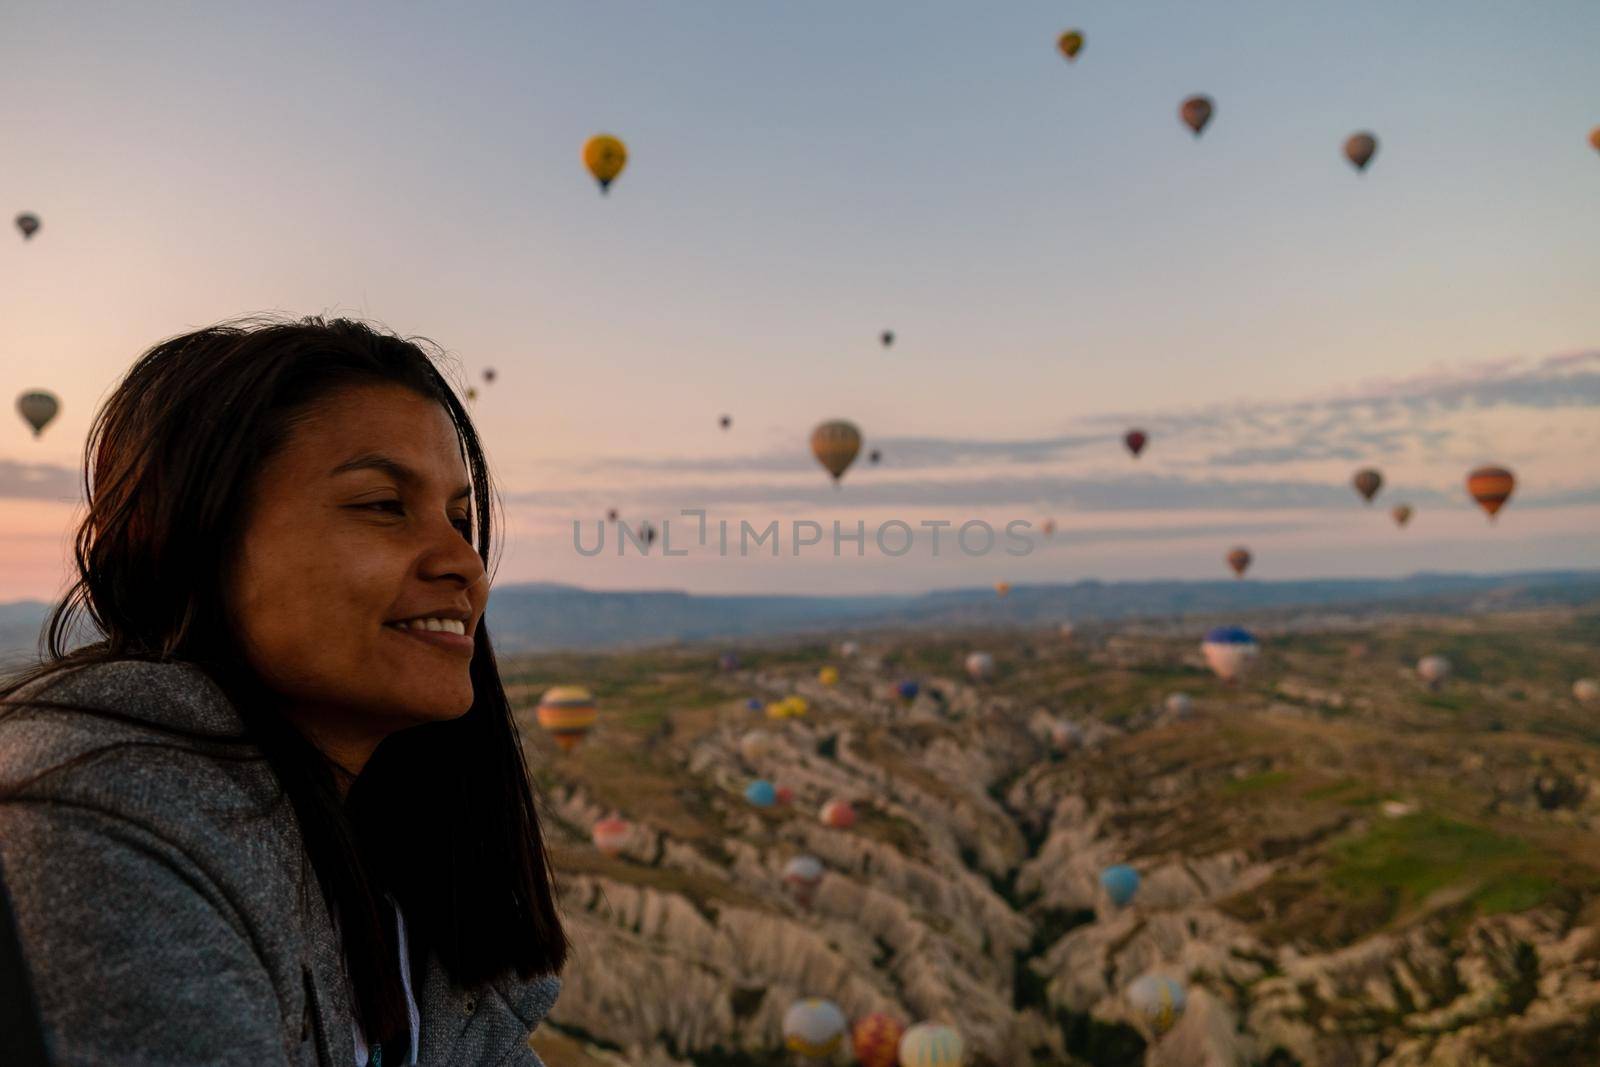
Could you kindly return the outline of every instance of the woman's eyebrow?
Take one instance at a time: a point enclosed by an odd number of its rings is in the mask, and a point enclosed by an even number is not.
[[[426,480],[410,467],[401,462],[381,453],[368,452],[358,455],[336,466],[330,473],[329,477],[360,470],[377,470],[387,474],[401,484],[413,486],[421,484]],[[471,496],[471,485],[466,485],[457,489],[449,499],[453,501]]]

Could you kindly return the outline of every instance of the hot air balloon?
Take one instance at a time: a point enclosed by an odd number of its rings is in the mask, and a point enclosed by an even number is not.
[[[1112,903],[1119,908],[1127,905],[1136,894],[1140,884],[1140,877],[1135,869],[1125,864],[1117,864],[1105,868],[1100,874],[1100,882]]]
[[[485,367],[482,371],[482,375],[483,379],[486,384],[493,384],[497,376],[497,371],[492,367]]]
[[[1381,488],[1383,480],[1380,472],[1371,468],[1367,468],[1357,471],[1351,480],[1355,491],[1369,504]]]
[[[597,719],[597,706],[594,698],[588,689],[580,686],[555,686],[545,692],[536,710],[537,722],[548,732],[563,751],[570,752],[579,744],[593,727]]]
[[[1344,154],[1359,172],[1363,172],[1377,150],[1377,141],[1374,135],[1369,132],[1359,132],[1348,138],[1344,145]]]
[[[782,806],[786,806],[792,803],[794,798],[794,792],[788,785],[778,785],[775,789],[774,794],[774,798],[777,805]]]
[[[59,400],[50,392],[39,390],[23,392],[17,399],[16,406],[19,413],[30,426],[35,438],[40,437],[44,429],[58,414],[60,407]]]
[[[1253,557],[1250,551],[1240,545],[1229,551],[1225,557],[1227,562],[1238,578],[1242,578],[1252,562]]]
[[[1589,145],[1597,151],[1600,151],[1600,126],[1596,126],[1589,134]]]
[[[1413,514],[1413,508],[1407,504],[1400,504],[1391,509],[1391,515],[1397,526],[1404,528],[1410,520]]]
[[[1073,623],[1069,621],[1064,621],[1058,625],[1058,635],[1065,641],[1071,641],[1075,634],[1075,627]]]
[[[882,457],[881,451],[877,449],[874,449],[869,452],[868,458],[870,465],[876,465],[880,464]]]
[[[763,730],[752,730],[743,734],[738,741],[738,748],[740,755],[747,763],[754,765],[764,762],[774,749],[775,741],[771,734]]]
[[[466,399],[469,403],[477,401],[478,393],[476,387],[470,386],[466,390],[465,395]]]
[[[1083,740],[1082,730],[1074,723],[1063,720],[1057,720],[1050,725],[1052,743],[1056,749],[1063,752],[1070,751],[1080,746]]]
[[[891,330],[884,330],[881,334],[880,338],[882,345],[886,348],[892,346],[895,340],[895,333]]]
[[[1260,649],[1253,635],[1240,627],[1218,627],[1208,632],[1202,643],[1202,650],[1208,664],[1216,675],[1226,682],[1231,682],[1242,676],[1257,656]]]
[[[1058,40],[1058,48],[1068,61],[1075,60],[1084,45],[1084,34],[1080,31],[1075,29],[1064,32]]]
[[[618,510],[615,508],[611,508],[607,510],[607,520],[613,522],[617,521],[619,514]]]
[[[608,856],[616,856],[621,852],[632,832],[632,824],[618,816],[614,815],[597,821],[593,826],[591,834],[592,842],[599,851]]]
[[[901,1039],[899,1047],[899,1060],[902,1067],[960,1067],[964,1062],[964,1045],[960,1034],[950,1026],[929,1022],[921,1022],[907,1029]]]
[[[627,150],[621,139],[601,133],[590,138],[583,147],[582,155],[584,164],[599,184],[602,194],[607,193],[610,185],[620,174],[627,162],[628,156]]]
[[[758,712],[764,710],[765,704],[760,698],[755,697],[747,698],[746,705],[747,711]]]
[[[1000,581],[995,583],[994,588],[998,598],[1003,599],[1009,594],[1011,587],[1010,583],[1006,581]]]
[[[1041,529],[1046,537],[1051,537],[1057,531],[1057,522],[1053,519],[1046,519],[1042,524]]]
[[[848,1022],[839,1007],[832,1002],[821,998],[807,997],[795,1002],[786,1013],[783,1020],[783,1031],[787,1048],[805,1057],[819,1060],[831,1057],[842,1044]]]
[[[1515,486],[1515,476],[1507,469],[1495,466],[1485,466],[1472,470],[1467,479],[1467,490],[1492,520],[1513,493]]]
[[[823,667],[819,670],[818,679],[820,683],[826,686],[832,686],[837,684],[839,680],[839,673],[836,667],[828,665]]]
[[[782,879],[790,887],[801,904],[809,909],[817,887],[822,883],[823,867],[820,861],[812,856],[805,855],[792,858],[785,866]]]
[[[820,820],[825,826],[838,829],[848,829],[856,823],[856,814],[852,806],[846,801],[839,799],[834,799],[825,803],[820,810]]]
[[[906,1028],[896,1019],[879,1011],[866,1015],[857,1021],[852,1032],[852,1048],[857,1062],[863,1067],[898,1067],[898,1046]]]
[[[1212,118],[1214,107],[1212,100],[1203,94],[1196,94],[1184,100],[1180,108],[1180,117],[1184,124],[1190,128],[1197,138]]]
[[[38,216],[32,213],[25,212],[17,215],[15,219],[15,224],[22,233],[26,241],[31,238],[42,227]]]
[[[1137,429],[1131,429],[1124,436],[1124,444],[1134,458],[1138,458],[1148,441],[1148,436],[1144,431]]]
[[[970,678],[976,682],[983,682],[992,678],[995,670],[995,662],[993,656],[987,652],[975,651],[967,656],[964,663],[965,669]]]
[[[816,459],[831,475],[836,486],[859,452],[861,441],[859,430],[850,422],[842,420],[830,420],[818,425],[811,435],[811,448]]]
[[[1438,690],[1453,672],[1453,666],[1449,659],[1441,655],[1431,654],[1421,658],[1417,664],[1416,669],[1418,674],[1431,690]]]
[[[640,523],[638,531],[638,537],[645,545],[647,550],[653,544],[657,537],[657,531],[653,524],[647,520]]]
[[[744,794],[747,801],[755,807],[764,808],[772,807],[776,802],[776,790],[772,783],[764,779],[757,779],[747,786]]]
[[[719,417],[719,425],[721,429],[726,430],[730,428],[732,423],[732,419],[731,416],[725,414]]]
[[[1173,1027],[1185,1009],[1186,997],[1183,985],[1172,979],[1164,976],[1146,975],[1133,982],[1126,991],[1129,1004],[1147,1020],[1158,1035],[1164,1034]]]
[[[1590,678],[1581,678],[1574,682],[1572,688],[1573,697],[1580,703],[1585,704],[1600,703],[1600,681]]]
[[[896,687],[896,691],[901,700],[907,703],[913,702],[921,689],[917,681],[908,679],[900,682]]]
[[[1186,719],[1192,714],[1194,705],[1193,699],[1187,693],[1175,692],[1165,697],[1164,706],[1167,713],[1175,718]]]

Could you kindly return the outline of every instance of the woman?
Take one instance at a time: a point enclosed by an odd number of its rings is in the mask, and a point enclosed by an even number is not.
[[[85,452],[88,511],[76,536],[77,581],[50,620],[45,662],[0,692],[0,854],[52,1061],[59,1064],[538,1065],[526,1041],[555,1000],[567,948],[525,765],[483,617],[488,590],[491,486],[482,449],[465,410],[423,347],[345,319],[213,327],[163,342],[140,358],[98,414]],[[69,652],[68,642],[90,624],[102,640]]]

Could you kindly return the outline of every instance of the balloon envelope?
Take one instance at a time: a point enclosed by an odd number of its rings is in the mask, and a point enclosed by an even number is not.
[[[820,1059],[831,1056],[841,1045],[847,1024],[842,1011],[832,1002],[821,998],[809,997],[795,1002],[784,1016],[783,1029],[787,1048],[805,1057]]]
[[[864,1067],[898,1067],[898,1047],[905,1028],[898,1020],[884,1013],[876,1012],[863,1017],[855,1023],[852,1033],[852,1048],[857,1061]]]
[[[830,665],[822,667],[819,671],[818,679],[824,686],[834,686],[839,680],[839,674],[838,669]]]
[[[1344,146],[1344,152],[1346,156],[1359,172],[1363,171],[1373,157],[1377,149],[1377,141],[1374,135],[1368,132],[1359,132],[1348,138]]]
[[[1247,631],[1238,627],[1219,627],[1209,631],[1202,643],[1202,651],[1208,664],[1216,675],[1225,681],[1233,681],[1245,672],[1258,654],[1259,648],[1255,638]]]
[[[998,597],[1003,599],[1008,595],[1011,589],[1010,583],[1005,581],[996,582],[994,588]]]
[[[1253,556],[1249,550],[1241,546],[1233,548],[1225,557],[1228,564],[1237,576],[1242,578],[1252,562]]]
[[[1185,990],[1181,984],[1164,976],[1144,975],[1129,986],[1127,996],[1130,1006],[1144,1016],[1158,1034],[1163,1034],[1171,1029],[1183,1012],[1186,1004]]]
[[[909,702],[914,701],[918,694],[920,687],[918,682],[914,680],[904,680],[896,686],[898,696],[904,701]]]
[[[750,783],[745,790],[745,797],[752,805],[763,808],[773,806],[776,802],[776,790],[771,782],[763,779],[759,779]]]
[[[964,1062],[964,1045],[960,1034],[951,1026],[923,1021],[906,1030],[901,1039],[899,1047],[899,1058],[901,1067],[960,1067]]]
[[[730,428],[732,423],[731,415],[722,415],[719,419],[719,424],[722,429],[726,430]]]
[[[1192,698],[1186,693],[1177,692],[1168,695],[1164,702],[1165,711],[1177,718],[1186,718],[1192,714],[1194,703]]]
[[[860,450],[861,438],[859,431],[852,423],[844,420],[831,420],[818,425],[813,431],[811,438],[811,447],[816,460],[830,473],[836,484],[851,464]]]
[[[1112,903],[1119,907],[1124,906],[1132,900],[1140,885],[1140,877],[1135,869],[1123,863],[1104,868],[1100,876],[1100,881]]]
[[[22,233],[25,239],[30,239],[41,228],[41,223],[37,215],[27,212],[16,215],[15,224]]]
[[[1410,520],[1414,512],[1412,506],[1405,504],[1401,504],[1394,507],[1391,511],[1391,515],[1396,524],[1400,527],[1405,527]]]
[[[995,661],[990,653],[978,651],[967,655],[964,665],[967,673],[974,681],[985,681],[993,676],[995,668]]]
[[[1509,470],[1496,466],[1485,466],[1473,470],[1467,477],[1467,488],[1469,493],[1492,519],[1509,499],[1515,489],[1515,477]]]
[[[50,392],[39,390],[23,392],[18,398],[16,405],[19,413],[30,426],[35,438],[39,437],[45,428],[58,414],[60,407],[59,400]]]
[[[626,147],[620,139],[606,134],[592,136],[583,146],[582,155],[584,164],[599,184],[602,193],[607,192],[610,184],[618,177],[627,163],[628,155]]]
[[[592,841],[596,848],[605,855],[614,856],[620,853],[631,833],[632,826],[627,820],[613,816],[596,821],[592,829]]]
[[[1143,430],[1134,429],[1127,432],[1124,437],[1125,446],[1136,459],[1140,455],[1148,440],[1147,434]]]
[[[834,799],[824,804],[820,812],[821,822],[828,827],[840,829],[848,829],[856,823],[856,814],[852,806],[844,800]]]
[[[1600,151],[1600,126],[1596,126],[1589,134],[1589,143],[1596,151]]]
[[[894,343],[895,335],[892,330],[884,330],[880,337],[881,342],[884,347],[890,347]]]
[[[1180,117],[1184,124],[1192,130],[1195,136],[1199,136],[1212,117],[1214,109],[1213,103],[1209,97],[1202,94],[1197,94],[1185,99],[1180,107]]]
[[[1352,477],[1352,484],[1356,491],[1365,501],[1370,502],[1379,491],[1383,481],[1381,473],[1375,469],[1367,468],[1359,471]]]
[[[1431,654],[1421,658],[1417,665],[1417,673],[1430,687],[1436,689],[1446,681],[1452,672],[1454,667],[1446,657],[1436,654]]]
[[[1572,692],[1575,699],[1584,704],[1600,703],[1600,680],[1589,678],[1582,678],[1573,683]]]
[[[564,751],[571,751],[591,730],[597,719],[597,705],[589,690],[580,686],[555,686],[545,692],[536,710],[537,721]]]
[[[1058,40],[1058,49],[1069,61],[1074,60],[1082,49],[1084,42],[1084,34],[1080,31],[1075,29],[1064,32]]]

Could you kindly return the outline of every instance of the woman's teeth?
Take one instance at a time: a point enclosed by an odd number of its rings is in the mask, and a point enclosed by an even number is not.
[[[465,636],[465,627],[463,622],[455,619],[426,618],[402,621],[390,624],[400,629],[419,630],[437,632],[446,632]]]

